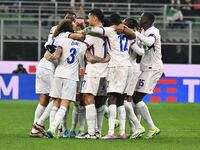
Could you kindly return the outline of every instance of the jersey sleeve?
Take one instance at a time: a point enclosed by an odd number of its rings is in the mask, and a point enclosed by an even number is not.
[[[138,55],[142,56],[144,53],[144,49],[139,47],[137,44],[138,43],[134,40],[132,40],[132,42],[130,46],[131,46],[132,50],[136,52]]]
[[[107,36],[108,37],[114,34],[116,34],[114,30],[115,29],[110,27],[106,27],[102,29],[104,29],[104,36]]]
[[[149,36],[146,36],[136,31],[135,33],[138,38],[142,41],[143,41],[144,44],[148,46],[152,46],[155,42],[156,41],[156,37],[155,34],[154,34],[150,32],[148,35]]]
[[[93,40],[95,40],[91,38],[93,37],[89,35],[86,35],[86,37],[84,41],[82,42],[88,47],[86,48],[90,48],[93,44]]]

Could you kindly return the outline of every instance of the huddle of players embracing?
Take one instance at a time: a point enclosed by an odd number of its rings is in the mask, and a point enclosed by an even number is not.
[[[132,139],[139,138],[145,133],[145,129],[140,123],[141,116],[145,120],[149,128],[148,133],[145,138],[149,139],[160,133],[160,129],[155,126],[146,105],[142,100],[146,94],[151,94],[156,84],[163,72],[163,64],[161,58],[161,44],[159,30],[153,26],[154,18],[153,14],[149,13],[143,13],[140,19],[139,27],[136,20],[129,18],[121,22],[119,14],[113,14],[106,20],[101,10],[97,9],[92,9],[88,15],[88,26],[87,28],[83,18],[79,17],[75,18],[75,14],[69,14],[56,26],[51,29],[48,40],[45,45],[46,51],[43,58],[40,61],[36,73],[36,92],[40,97],[40,101],[36,109],[34,121],[30,137],[47,137],[51,138],[58,137],[62,137],[66,138],[73,137],[83,139],[87,138],[92,139],[113,139],[117,138],[122,139],[128,138]],[[70,102],[74,102],[72,117],[72,126],[69,134],[67,128],[67,119]],[[107,135],[101,137],[101,129],[104,116],[108,118],[109,125],[109,130]],[[138,78],[138,69],[136,61],[137,54],[142,56],[140,67],[141,73]],[[130,127],[130,134],[125,136],[125,123],[127,117]],[[49,118],[50,122],[49,129],[45,132],[44,123]],[[116,137],[114,131],[117,124],[119,124],[119,133]],[[87,120],[88,132],[84,133],[85,119]],[[78,121],[81,125],[78,133],[75,132]],[[132,98],[135,105],[134,110],[131,103]],[[51,96],[53,101],[48,103]],[[116,120],[117,111],[119,120]],[[108,98],[108,106],[105,105]],[[58,134],[55,132],[58,127]]]

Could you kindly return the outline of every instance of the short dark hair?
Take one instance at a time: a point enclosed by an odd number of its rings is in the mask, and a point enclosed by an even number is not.
[[[120,15],[116,13],[112,13],[114,14],[111,14],[110,19],[110,21],[112,25],[119,25],[121,22]]]
[[[99,9],[94,9],[90,11],[89,14],[92,15],[96,16],[99,20],[99,21],[103,22],[104,18],[104,16],[103,12]]]
[[[103,25],[105,27],[110,27],[111,25],[111,23],[109,19],[108,18],[104,18]]]
[[[133,28],[138,28],[138,22],[133,18],[127,18],[126,20],[125,18],[126,25],[130,28],[135,29]]]
[[[155,16],[151,13],[144,13],[143,16],[146,17],[152,24],[155,20]]]

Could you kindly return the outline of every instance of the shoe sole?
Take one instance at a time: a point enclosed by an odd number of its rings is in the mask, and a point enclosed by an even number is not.
[[[48,138],[53,138],[53,134],[49,131],[47,131]]]

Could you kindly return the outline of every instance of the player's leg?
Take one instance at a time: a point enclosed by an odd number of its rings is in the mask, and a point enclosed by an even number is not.
[[[98,137],[101,137],[101,132],[104,115],[105,109],[105,103],[107,99],[107,96],[96,96],[95,99],[95,105],[97,112],[97,127],[96,134],[98,134]]]
[[[65,99],[61,100],[60,108],[58,110],[55,116],[55,117],[54,121],[50,124],[50,127],[47,132],[49,138],[52,138],[56,136],[55,131],[57,128],[57,127],[64,117],[66,113],[68,107],[70,103],[70,101]]]
[[[78,121],[80,124],[79,133],[78,131],[78,136],[83,135],[84,131],[85,124],[86,112],[85,105],[82,98],[82,94],[80,94],[80,104],[79,108]]]
[[[118,113],[119,125],[120,123],[118,138],[123,139],[125,139],[126,138],[125,133],[125,125],[126,117],[126,113],[124,105],[124,100],[126,96],[126,94],[118,94],[117,103],[116,102],[117,106]]]
[[[149,110],[147,106],[142,100],[143,98],[146,94],[146,93],[135,92],[134,96],[133,94],[133,99],[135,104],[135,108],[138,109],[138,110],[142,117],[146,122],[149,128],[149,131],[154,134],[155,131],[155,134],[159,132],[160,132],[158,128],[155,126],[150,114]],[[150,134],[148,137],[151,136]]]
[[[128,95],[127,101],[124,101],[125,111],[126,109],[126,115],[130,125],[130,135],[127,137],[134,139],[142,136],[142,135],[145,131],[144,127],[141,125],[134,112],[133,109],[131,101],[131,98],[133,97],[129,96]]]
[[[118,93],[109,93],[108,96],[109,94],[108,105],[110,106],[108,106],[110,114],[108,119],[109,125],[109,127],[108,134],[101,138],[104,139],[112,139],[116,138],[114,135],[115,124],[116,120],[116,111],[117,105],[116,107],[117,99],[119,95]]]
[[[79,108],[79,102],[80,101],[76,100],[76,102],[74,104],[72,114],[72,126],[70,130],[70,137],[74,138],[76,136],[76,132],[74,131],[76,131],[76,127],[78,122]],[[78,99],[79,95],[77,93],[76,98],[76,99]]]

